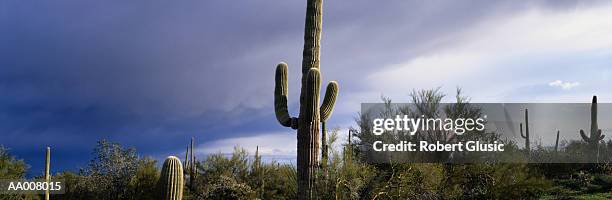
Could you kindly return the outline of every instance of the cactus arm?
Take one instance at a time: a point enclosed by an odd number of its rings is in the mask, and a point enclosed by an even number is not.
[[[521,133],[521,137],[524,138],[525,138],[525,135],[523,135],[523,123],[519,123],[519,130]]]
[[[520,128],[519,131],[520,129],[520,133],[521,137],[525,139],[526,137],[523,133],[523,124],[521,123],[519,124]]]
[[[275,85],[274,96],[275,111],[276,117],[280,124],[286,127],[292,127],[293,129],[297,129],[297,119],[290,116],[288,112],[287,101],[288,97],[288,82],[287,78],[288,68],[286,63],[282,62],[277,65],[275,76]]]
[[[189,165],[189,145],[187,145],[186,153],[185,156],[184,167],[187,169]]]
[[[321,132],[322,136],[321,138],[322,152],[321,157],[322,163],[322,167],[327,167],[328,154],[327,135],[326,121],[330,117],[333,110],[338,93],[338,84],[334,81],[330,81],[327,86],[326,91],[320,110]]]
[[[585,142],[589,142],[591,141],[589,137],[585,134],[585,133],[581,128],[580,133],[580,134],[582,138]]]
[[[323,102],[320,109],[320,113],[321,122],[327,121],[327,120],[331,115],[333,111],[338,93],[338,85],[336,81],[330,81],[328,85],[327,86],[326,91]]]
[[[597,132],[599,137],[598,140],[604,140],[602,139],[606,136],[602,134],[602,130],[600,129],[599,128],[598,132]]]

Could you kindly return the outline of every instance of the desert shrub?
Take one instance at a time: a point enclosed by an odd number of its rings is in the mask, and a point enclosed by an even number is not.
[[[81,175],[85,176],[86,185],[88,186],[87,191],[92,194],[94,199],[130,199],[132,191],[129,188],[130,183],[135,175],[138,167],[138,157],[134,148],[124,148],[119,144],[103,140],[98,142],[96,147],[94,149],[94,158],[89,163],[87,168],[81,170]]]
[[[557,180],[558,185],[562,186],[565,188],[570,189],[579,193],[588,193],[607,192],[612,190],[612,176],[603,174],[592,174],[584,171],[580,171],[573,174],[570,178]]]
[[[56,194],[58,195],[51,194],[51,199],[67,200],[72,199],[87,199],[89,195],[84,192],[87,187],[86,183],[83,177],[71,172],[63,172],[57,174],[53,176],[54,179],[63,180],[65,181],[65,194]]]
[[[232,154],[229,158],[225,155],[219,153],[210,155],[202,162],[197,164],[198,170],[202,172],[202,176],[198,180],[204,184],[216,181],[216,179],[222,176],[230,177],[234,177],[235,180],[239,182],[245,182],[249,173],[249,168],[248,153],[243,148],[235,147]]]
[[[532,199],[542,196],[552,184],[543,177],[537,175],[524,164],[466,164],[464,165],[446,165],[446,177],[444,189],[442,193],[447,196],[444,198],[457,199]]]
[[[404,198],[425,199],[529,199],[544,195],[551,183],[526,164],[378,164],[373,186],[374,188],[369,192],[377,198],[390,199]],[[429,90],[413,91],[410,95],[410,101],[416,108],[404,107],[393,107],[389,98],[382,98],[385,106],[379,115],[388,118],[398,114],[405,114],[411,116],[420,116],[433,117],[445,115],[450,118],[477,118],[482,116],[480,108],[469,105],[469,99],[461,94],[459,88],[455,97],[456,104],[442,107],[441,102],[445,95],[437,89]],[[398,137],[393,140],[421,140],[446,142],[471,140],[486,141],[492,141],[502,139],[495,133],[480,131],[474,131],[457,137],[451,133],[436,130],[419,132],[413,137],[404,138]],[[374,141],[370,119],[377,116],[372,113],[360,113],[356,121],[360,129],[357,135],[358,145],[363,147],[356,150],[367,148]],[[508,140],[504,159],[519,163],[529,161],[529,157],[517,148],[515,143]],[[454,155],[441,153],[433,160],[448,159],[469,161],[482,156],[476,153]],[[542,156],[549,156],[546,151],[542,150]],[[410,161],[420,161],[409,157]],[[384,135],[391,135],[394,133],[385,133]]]
[[[22,159],[18,159],[14,156],[10,154],[9,149],[4,147],[5,146],[0,145],[0,179],[24,179],[27,171],[29,167]],[[1,194],[0,199],[13,200],[13,199],[17,200],[24,199],[40,199],[40,196],[32,194]]]
[[[594,175],[592,183],[593,184],[597,187],[599,188],[595,190],[602,191],[608,191],[612,190],[612,176],[610,175],[601,174],[597,174],[595,175]]]
[[[3,146],[0,145],[0,178],[5,179],[19,179],[24,178],[26,171],[29,167],[23,160],[20,160],[10,154],[9,150]]]
[[[196,191],[189,191],[199,196],[209,198],[226,197],[232,199],[236,198],[241,199],[251,199],[255,197],[262,199],[294,199],[297,192],[297,173],[295,167],[289,164],[281,164],[276,162],[262,163],[260,156],[250,160],[248,153],[243,149],[239,147],[235,147],[232,155],[228,156],[219,153],[210,155],[203,161],[197,164],[199,176],[196,178],[197,186]],[[232,184],[232,186],[223,187],[223,183]],[[233,191],[238,189],[242,191]]]
[[[157,183],[160,177],[160,171],[157,167],[157,161],[151,158],[143,158],[138,161],[138,166],[135,174],[132,178],[129,185],[130,192],[132,197],[136,199],[156,199],[157,189]]]
[[[262,170],[264,174],[262,179],[259,182],[264,184],[250,185],[254,188],[258,188],[261,187],[261,189],[257,196],[261,199],[297,199],[297,173],[296,169],[293,165],[287,164],[281,164],[273,162],[267,164],[263,164]]]
[[[237,180],[232,177],[222,175],[216,181],[209,185],[210,186],[203,195],[205,199],[218,200],[232,199],[237,200],[246,200],[255,199],[256,195],[254,191],[246,184],[237,182]]]
[[[156,182],[159,178],[159,171],[155,160],[151,158],[138,158],[135,148],[124,148],[119,144],[103,140],[98,142],[93,153],[94,158],[91,160],[86,168],[80,170],[79,174],[68,172],[58,173],[53,179],[64,179],[66,183],[66,193],[59,195],[52,195],[54,199],[155,199]]]
[[[422,164],[389,164],[377,165],[377,169],[373,184],[373,188],[369,193],[372,199],[439,199],[440,195],[437,193],[443,180],[443,169],[441,164],[424,163]]]
[[[274,161],[267,163],[262,162],[261,155],[256,154],[250,163],[250,170],[248,176],[248,184],[256,193],[258,198],[263,199],[292,199],[296,198],[297,173],[294,166],[287,164],[281,164]]]
[[[360,199],[365,198],[365,188],[370,184],[374,174],[374,167],[355,159],[352,147],[347,144],[340,150],[336,148],[335,149],[338,136],[338,129],[333,129],[330,134],[328,142],[330,155],[327,166],[317,171],[317,180],[316,191],[318,196],[322,199]]]

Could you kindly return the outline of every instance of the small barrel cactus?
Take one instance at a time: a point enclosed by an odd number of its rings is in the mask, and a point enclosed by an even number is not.
[[[173,156],[168,156],[163,165],[160,178],[158,184],[159,189],[160,193],[159,199],[168,200],[181,200],[183,195],[183,188],[184,184],[183,175],[183,168],[181,162],[177,157]]]

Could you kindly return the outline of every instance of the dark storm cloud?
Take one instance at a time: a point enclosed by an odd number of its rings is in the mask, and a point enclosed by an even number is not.
[[[247,124],[254,118],[262,115],[247,102],[257,88],[248,88],[261,82],[261,78],[252,74],[270,74],[257,70],[261,63],[240,61],[273,38],[291,35],[299,40],[300,35],[291,33],[301,31],[301,16],[293,13],[303,7],[277,2],[273,3],[285,9],[275,9],[268,3],[212,1],[171,2],[165,1],[143,1],[137,2],[115,1],[84,1],[40,2],[4,1],[1,6],[0,25],[4,30],[0,33],[0,120],[1,144],[8,146],[34,165],[38,163],[35,155],[26,154],[49,144],[60,149],[69,147],[83,156],[75,160],[83,160],[97,140],[105,138],[118,140],[128,146],[133,145],[148,154],[167,152],[182,146],[191,134],[210,140],[233,136],[227,127]],[[277,49],[278,59],[285,54],[283,49]],[[74,167],[71,162],[64,167]]]
[[[197,135],[204,141],[236,136],[240,134],[280,130],[272,114],[273,68],[278,61],[287,61],[290,65],[290,100],[296,104],[302,44],[305,1],[19,1],[0,1],[0,143],[12,148],[22,157],[39,169],[39,149],[48,144],[56,146],[63,152],[83,152],[62,164],[69,168],[86,160],[95,141],[104,138],[115,139],[129,146],[135,146],[146,154],[161,154],[181,148],[191,135]],[[360,77],[382,67],[455,42],[447,39],[447,35],[456,34],[464,28],[480,21],[531,7],[544,7],[554,9],[570,9],[578,3],[571,1],[545,1],[527,2],[505,1],[325,1],[325,8],[322,65],[325,80],[337,79],[341,82],[342,96],[361,89]],[[332,119],[343,122],[352,119],[338,110],[343,119]],[[295,113],[297,106],[293,105],[291,109]]]

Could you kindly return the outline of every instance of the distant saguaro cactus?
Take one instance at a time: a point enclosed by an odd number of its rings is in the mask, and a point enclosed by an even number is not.
[[[160,178],[158,184],[160,194],[159,199],[166,200],[182,200],[184,182],[183,175],[183,168],[181,162],[177,157],[173,156],[168,156],[163,165]]]
[[[45,164],[45,173],[44,178],[47,183],[47,185],[50,181],[50,148],[49,145],[46,149]],[[50,199],[50,195],[49,190],[46,190],[45,193],[45,200],[49,200]]]
[[[328,86],[328,90],[324,99],[329,99],[329,101],[323,101],[323,105],[319,109],[319,97],[321,84],[320,65],[320,43],[322,27],[322,0],[308,0],[306,12],[304,44],[302,66],[302,81],[300,99],[300,109],[299,118],[291,117],[288,112],[287,103],[288,88],[287,83],[287,63],[281,63],[277,65],[275,79],[275,95],[274,99],[276,116],[281,125],[297,129],[297,145],[298,199],[313,199],[313,187],[315,183],[315,171],[318,167],[319,133],[319,125],[322,115],[328,116],[333,109],[333,106],[338,89],[338,85],[334,82],[330,82]],[[323,113],[319,113],[322,109]]]
[[[195,185],[194,185],[196,177],[196,167],[197,162],[193,151],[193,148],[195,144],[195,138],[193,137],[192,136],[190,150],[191,157],[191,161],[189,169],[189,173],[190,177],[189,181],[189,185],[192,190],[195,189]]]
[[[266,184],[264,176],[265,171],[262,164],[261,158],[262,158],[260,154],[259,153],[259,147],[257,144],[254,157],[253,164],[253,169],[252,173],[256,175],[256,179],[257,179],[256,183],[258,184],[257,191],[256,191],[260,199],[265,199],[264,196]]]
[[[524,124],[520,123],[520,133],[522,138],[525,139],[525,149],[528,153],[530,150],[530,140],[528,116],[528,109],[525,109],[525,134],[523,134],[523,125]]]
[[[580,133],[580,134],[583,140],[588,143],[591,148],[596,150],[599,143],[606,136],[602,134],[602,130],[598,128],[597,115],[597,96],[593,96],[592,100],[591,109],[591,122],[590,137],[586,135],[584,131],[581,128]]]
[[[187,145],[185,156],[185,159],[183,165],[185,169],[189,169],[189,145]]]
[[[189,178],[187,188],[193,190],[195,189],[195,181],[197,174],[197,170],[196,165],[197,161],[193,151],[193,148],[195,144],[195,138],[193,137],[192,136],[191,141],[187,146],[187,149],[185,155],[185,160],[183,165],[184,169],[183,173],[186,180],[188,176]],[[187,182],[187,180],[184,181]]]
[[[558,152],[559,137],[560,132],[561,131],[557,130],[556,139],[555,146],[554,150],[556,151],[554,152]]]

